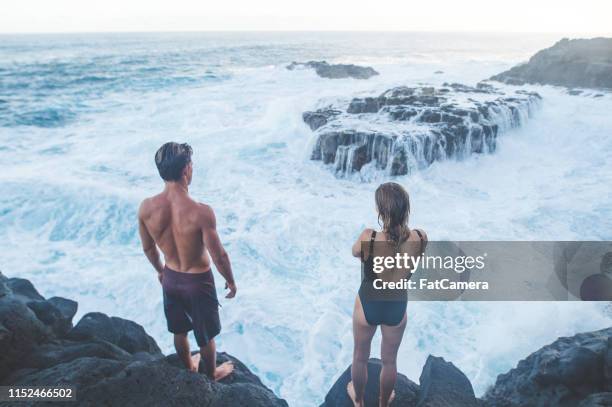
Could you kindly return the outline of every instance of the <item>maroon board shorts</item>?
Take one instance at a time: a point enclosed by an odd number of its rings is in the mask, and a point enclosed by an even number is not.
[[[175,334],[182,334],[193,330],[198,346],[203,347],[221,331],[221,327],[218,310],[219,303],[217,297],[213,274],[211,270],[201,273],[193,273],[177,272],[165,266],[163,271],[162,286],[163,290],[164,310],[167,321],[168,330]]]

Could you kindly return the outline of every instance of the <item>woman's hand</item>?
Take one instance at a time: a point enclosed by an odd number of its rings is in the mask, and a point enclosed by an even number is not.
[[[373,230],[368,228],[367,228],[362,231],[362,232],[355,243],[354,244],[352,248],[352,256],[360,258],[362,253],[361,251],[362,247],[362,242],[364,241],[368,241],[371,237]]]

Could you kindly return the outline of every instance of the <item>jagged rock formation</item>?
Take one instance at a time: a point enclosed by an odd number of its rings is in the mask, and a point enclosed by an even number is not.
[[[329,107],[312,112],[303,112],[303,119],[309,126],[313,131],[323,126],[333,119],[337,116],[342,114],[342,111],[335,109],[331,106],[327,106]]]
[[[8,278],[0,274],[0,385],[75,385],[80,405],[88,406],[101,405],[160,406],[174,405],[243,406],[287,406],[286,402],[278,398],[238,360],[224,353],[218,354],[218,363],[232,359],[236,368],[234,374],[220,383],[211,382],[203,375],[189,372],[181,366],[176,355],[164,356],[153,339],[137,323],[99,313],[86,314],[73,328],[72,321],[77,309],[76,302],[58,297],[44,299],[27,279]],[[473,406],[478,407],[560,406],[599,407],[612,405],[612,328],[561,338],[530,355],[507,373],[499,375],[495,384],[482,399],[477,399],[468,379],[457,367],[441,358],[429,356],[417,384],[400,374],[395,387],[396,399],[392,405],[411,407]],[[350,376],[350,366],[330,389],[322,407],[352,406],[345,390]],[[372,358],[368,365],[369,376],[366,391],[366,407],[377,405],[380,361]]]
[[[486,394],[485,399],[490,406],[495,407],[534,405],[575,406],[597,406],[597,400],[612,400],[612,327],[604,330],[579,334],[572,337],[563,337],[537,351],[518,363],[517,367],[504,374],[499,375],[495,384]]]
[[[176,355],[164,357],[156,343],[141,326],[131,321],[98,313],[87,313],[73,328],[72,320],[77,310],[77,302],[57,297],[45,300],[28,280],[4,277],[0,272],[0,385],[70,385],[75,386],[79,406],[117,405],[126,406],[167,406],[171,405],[192,406],[288,406],[285,401],[278,398],[240,361],[224,353],[218,354],[218,364],[231,359],[235,366],[234,373],[219,383],[211,381],[204,375],[190,372],[181,366]]]
[[[419,379],[420,385],[419,397],[417,406],[422,407],[448,406],[453,405],[465,407],[478,407],[480,404],[475,395],[471,384],[468,377],[450,362],[445,361],[443,358],[430,355],[427,359]]]
[[[370,67],[366,67],[350,64],[330,64],[325,61],[309,61],[304,63],[298,62],[293,62],[286,67],[288,70],[293,70],[297,68],[312,68],[320,77],[332,79],[354,78],[357,79],[368,79],[371,77],[379,74],[377,71]]]
[[[470,382],[464,374],[451,363],[447,362],[442,358],[430,356],[427,360],[420,378],[420,385],[416,384],[399,372],[395,387],[395,398],[391,406],[420,407],[440,407],[447,406],[478,407],[481,401],[476,398]],[[347,385],[351,378],[350,365],[328,392],[321,407],[352,407],[352,403],[346,392]],[[365,407],[378,407],[379,387],[379,378],[382,365],[380,360],[372,358],[368,363],[368,380],[365,392]]]
[[[347,105],[337,107],[329,106],[303,114],[303,119],[317,135],[311,156],[311,160],[320,160],[327,164],[332,164],[334,171],[340,175],[346,175],[366,169],[382,170],[391,175],[403,175],[430,165],[435,161],[450,159],[460,159],[471,154],[495,152],[498,134],[511,128],[520,126],[530,117],[541,99],[537,93],[518,90],[509,96],[485,83],[481,83],[476,87],[445,83],[442,88],[426,87],[398,87],[390,89],[376,97],[354,98]]]
[[[526,63],[514,67],[491,78],[492,79],[510,84],[521,85],[528,83],[546,84],[571,87],[598,88],[605,88],[612,89],[612,38],[575,39],[571,40],[566,38],[559,41],[551,47],[538,52]]]
[[[600,407],[612,405],[612,327],[603,330],[578,334],[572,337],[561,338],[537,351],[518,363],[517,367],[504,374],[499,375],[494,386],[490,388],[483,399],[476,398],[471,384],[465,375],[451,363],[439,357],[429,356],[420,376],[418,385],[399,373],[395,388],[396,400],[390,406],[417,407],[523,407],[527,406],[584,407]],[[346,392],[346,386],[350,379],[350,365],[328,392],[321,407],[350,407],[351,403]],[[378,406],[380,363],[377,359],[371,359],[368,366],[368,383],[366,389],[366,407]]]
[[[323,404],[319,407],[353,407],[353,403],[348,396],[347,391],[347,386],[351,378],[350,365],[337,380],[327,394]],[[395,398],[394,405],[403,406],[412,406],[416,404],[418,397],[418,392],[419,386],[403,375],[398,373],[397,382],[395,388]],[[365,393],[365,402],[366,406],[378,406],[379,388],[379,380],[382,364],[379,359],[371,358],[368,363],[368,380]]]

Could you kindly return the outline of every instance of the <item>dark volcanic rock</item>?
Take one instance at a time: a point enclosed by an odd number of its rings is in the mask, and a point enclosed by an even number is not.
[[[231,359],[236,367],[235,373],[219,384],[210,380],[203,374],[193,373],[183,368],[175,355],[164,358],[155,342],[141,326],[131,321],[98,313],[90,313],[84,316],[78,324],[65,335],[77,308],[76,302],[57,297],[45,300],[26,279],[7,279],[0,273],[0,384],[25,386],[42,385],[75,385],[79,406],[118,405],[143,406],[228,406],[241,405],[286,407],[287,403],[277,397],[240,361],[227,354],[218,354],[218,364]]]
[[[310,68],[315,69],[316,72],[320,77],[334,79],[350,78],[361,79],[368,79],[373,76],[380,74],[371,67],[364,67],[351,64],[330,64],[325,61],[309,61],[305,63],[293,62],[287,66],[287,69],[292,70],[299,68]]]
[[[320,407],[352,407],[353,405],[347,393],[347,386],[351,378],[350,365],[338,379],[326,395],[324,402]],[[397,380],[394,390],[396,395],[394,401],[390,406],[403,406],[407,407],[416,406],[419,386],[403,375],[398,373]],[[378,406],[379,388],[379,380],[382,364],[379,359],[370,359],[368,363],[368,380],[365,392],[365,407]]]
[[[604,377],[606,384],[606,390],[612,391],[612,337],[608,338],[607,348],[605,352],[604,361]]]
[[[41,369],[51,367],[58,364],[69,362],[76,359],[86,357],[92,357],[105,359],[122,360],[128,361],[132,359],[132,355],[117,346],[102,340],[97,339],[94,339],[84,342],[65,340],[54,340],[41,345],[35,348],[30,354],[26,356],[22,362],[24,367]]]
[[[385,101],[379,98],[371,97],[367,97],[362,99],[358,98],[353,99],[349,105],[346,113],[358,114],[359,113],[374,113],[378,112],[383,105]]]
[[[46,300],[58,309],[63,318],[72,321],[72,319],[76,313],[78,309],[78,303],[72,300],[60,297],[53,297]]]
[[[235,373],[223,380],[222,383],[248,383],[258,385],[263,385],[260,379],[254,374],[239,360],[224,352],[217,353],[217,364],[220,364],[229,361],[233,362],[235,367]],[[176,354],[173,354],[165,358],[166,362],[176,367],[181,367],[182,365]],[[203,372],[204,369],[203,360],[200,365],[199,370]],[[192,354],[196,354],[195,350]]]
[[[612,88],[612,38],[595,38],[591,39],[563,39],[551,47],[540,51],[530,58],[529,62],[514,67],[509,70],[494,76],[491,79],[511,84],[535,83],[571,87],[598,88]]]
[[[415,169],[427,167],[435,161],[450,159],[461,159],[467,155],[494,152],[496,148],[496,140],[499,133],[521,125],[531,114],[541,99],[538,94],[521,90],[509,95],[503,93],[485,83],[480,83],[475,87],[453,83],[445,83],[443,88],[402,86],[390,89],[378,96],[352,99],[344,110],[331,106],[303,114],[304,120],[318,135],[311,155],[312,160],[321,160],[326,164],[332,164],[336,174],[345,175],[361,171],[365,167],[384,171],[391,175],[404,175]]]
[[[599,393],[593,394],[589,396],[579,403],[578,407],[607,407],[612,406],[612,392],[607,392],[603,393]]]
[[[130,353],[145,352],[153,354],[162,354],[154,340],[145,331],[143,327],[131,321],[116,317],[109,317],[102,313],[87,313],[70,332],[67,336],[69,339],[80,340],[94,338],[98,338],[104,340],[121,348]]]
[[[442,358],[429,355],[420,377],[420,389],[418,403],[418,407],[438,407],[455,405],[465,407],[478,407],[479,404],[476,398],[471,384],[467,377],[456,367],[451,362],[447,362]]]
[[[279,399],[268,389],[241,363],[236,363],[235,373],[226,380],[220,383],[211,382],[205,375],[191,373],[178,364],[170,364],[164,359],[153,361],[137,361],[131,360],[125,356],[112,360],[107,357],[97,357],[85,356],[66,362],[59,363],[41,370],[24,369],[15,373],[11,378],[10,384],[26,386],[70,384],[77,387],[79,405],[91,406],[104,405],[159,406],[177,405],[194,406],[198,405],[223,406],[271,406],[286,407],[287,403],[283,400]],[[229,357],[219,354],[219,364]]]
[[[38,292],[34,287],[28,280],[20,278],[9,278],[6,283],[13,293],[15,295],[21,297],[21,299],[40,300],[45,300]]]
[[[79,402],[85,405],[160,406],[173,405],[180,406],[213,405],[214,397],[213,384],[202,375],[190,373],[186,369],[170,366],[162,361],[151,363],[135,362],[111,372],[107,372],[95,383],[91,383],[86,386],[80,386],[78,393],[79,397]]]
[[[608,374],[610,367],[609,355],[612,335],[612,327],[604,330],[580,334],[566,338],[561,338],[537,351],[518,363],[517,367],[507,373],[499,375],[495,384],[486,394],[485,399],[490,406],[520,406],[533,405],[576,406],[595,393],[609,392],[611,384]],[[587,402],[592,404],[597,397]]]
[[[2,274],[1,270],[0,272],[0,298],[7,295],[12,294],[12,290],[9,288],[8,283],[8,278]]]
[[[303,118],[304,122],[308,124],[313,131],[326,124],[336,116],[341,114],[343,112],[333,109],[331,106],[324,109],[320,109],[316,111],[312,112],[303,112]]]
[[[28,353],[37,346],[45,342],[51,338],[51,333],[44,323],[39,320],[34,312],[14,295],[7,295],[0,298],[0,344],[2,345],[0,355],[0,380],[14,370]]]
[[[152,354],[157,354],[161,355],[161,351],[152,337],[148,335],[142,326],[132,321],[116,317],[112,317],[111,320],[116,331],[119,332],[119,338],[116,345],[130,353],[144,352]]]
[[[79,393],[79,400],[82,396],[80,391],[85,386],[93,384],[105,377],[111,376],[119,371],[125,366],[125,362],[101,358],[91,357],[82,357],[70,361],[51,366],[47,368],[38,370],[28,369],[23,369],[16,372],[2,384],[21,385],[25,386],[70,384],[76,386]]]
[[[527,407],[535,406],[577,407],[595,407],[612,406],[612,331],[612,327],[603,330],[579,334],[572,337],[561,338],[537,351],[518,363],[518,366],[507,373],[499,375],[495,385],[486,393],[484,400],[476,398],[471,384],[465,375],[451,363],[439,357],[429,356],[420,376],[420,385],[415,384],[399,373],[395,391],[399,396],[391,406],[421,407]],[[350,366],[329,390],[322,407],[338,406],[345,407],[351,406],[345,387],[350,380]],[[377,406],[379,386],[380,361],[371,358],[368,368],[368,382],[366,390],[366,406]]]
[[[378,169],[385,169],[390,158],[390,148],[392,144],[392,140],[383,134],[359,132],[349,130],[337,132],[330,132],[320,136],[313,152],[312,159],[317,160],[321,160],[326,164],[334,164],[335,170],[339,173],[347,173],[358,170],[354,165],[361,169],[365,163],[374,161]]]
[[[85,314],[73,329],[68,333],[67,338],[75,340],[83,340],[95,338],[98,338],[113,344],[117,343],[119,339],[119,334],[115,328],[110,317],[105,314],[98,312],[90,312],[92,313]]]
[[[34,311],[39,320],[43,322],[45,325],[49,326],[56,335],[61,336],[65,335],[72,327],[72,317],[75,315],[67,307],[71,306],[56,299],[55,303],[59,306],[54,305],[51,301],[40,300],[36,301],[30,301],[27,303],[28,307]],[[62,309],[57,307],[62,307]]]

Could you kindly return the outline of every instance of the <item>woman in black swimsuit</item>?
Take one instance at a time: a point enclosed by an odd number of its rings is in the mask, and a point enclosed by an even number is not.
[[[375,194],[375,198],[379,221],[382,227],[380,232],[366,228],[352,247],[352,254],[362,260],[362,282],[355,303],[353,318],[354,350],[351,371],[352,380],[346,388],[355,406],[360,407],[364,406],[364,394],[367,381],[367,363],[369,358],[371,342],[378,326],[381,325],[382,339],[381,352],[382,368],[380,376],[379,406],[384,407],[389,405],[393,398],[393,390],[397,375],[396,359],[399,348],[407,321],[406,313],[407,295],[406,291],[394,292],[390,298],[372,299],[372,281],[378,277],[373,270],[373,253],[377,250],[374,245],[392,245],[395,252],[406,253],[410,256],[418,256],[423,253],[427,242],[427,236],[422,230],[408,229],[408,220],[410,209],[409,196],[402,186],[396,183],[390,182],[379,186]],[[410,278],[410,268],[399,277]],[[379,292],[375,296],[385,296]]]

